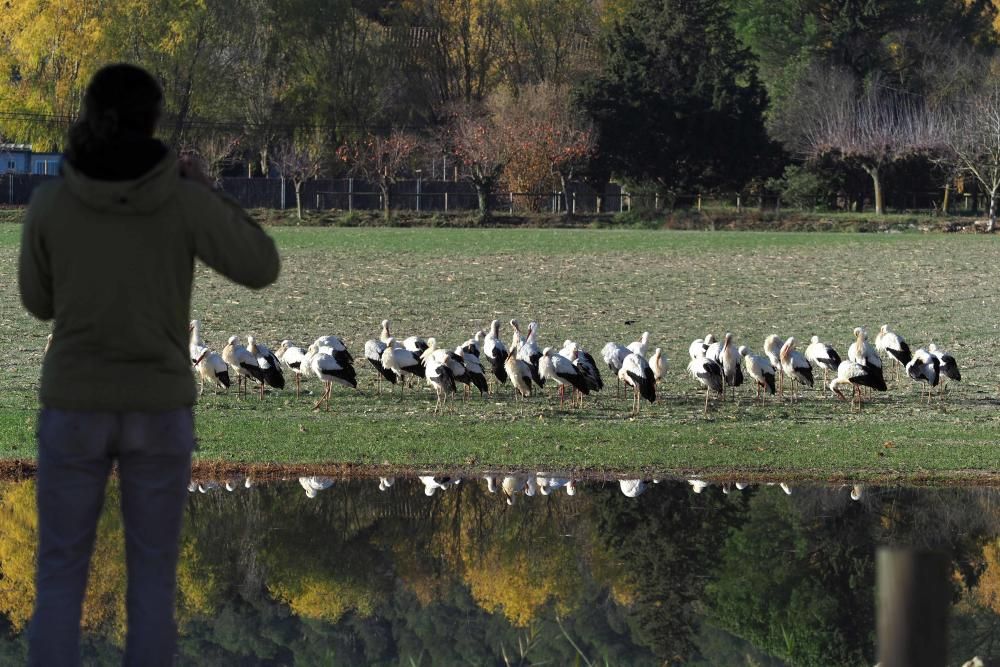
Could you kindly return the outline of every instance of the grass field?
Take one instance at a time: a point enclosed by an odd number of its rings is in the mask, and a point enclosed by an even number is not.
[[[998,238],[976,235],[762,233],[577,230],[354,229],[271,228],[282,251],[284,267],[277,285],[256,293],[235,286],[204,269],[198,269],[193,315],[201,319],[206,343],[219,350],[229,335],[252,333],[275,347],[285,337],[302,344],[326,333],[342,335],[356,355],[361,395],[335,388],[332,412],[312,412],[313,397],[295,398],[293,392],[272,392],[263,403],[207,392],[197,408],[202,461],[216,463],[384,464],[397,468],[563,468],[594,474],[631,471],[778,478],[950,480],[991,479],[1000,467],[997,346],[999,301],[991,274],[1000,250]],[[510,400],[509,390],[487,400],[457,401],[453,413],[433,415],[434,393],[424,386],[400,398],[374,394],[374,374],[361,357],[364,340],[377,336],[380,319],[392,318],[397,334],[432,336],[452,348],[495,317],[504,323],[512,317],[541,322],[540,344],[558,347],[569,337],[596,354],[608,339],[628,344],[646,329],[673,362],[654,406],[644,405],[639,419],[627,419],[630,401],[615,398],[614,383],[582,410],[560,410],[550,389],[523,404]],[[904,377],[855,416],[847,404],[809,390],[799,403],[755,404],[748,386],[735,402],[714,402],[708,418],[702,417],[703,394],[686,373],[688,344],[695,338],[729,331],[758,353],[766,334],[793,335],[804,344],[816,333],[845,353],[854,326],[865,325],[873,332],[887,322],[915,348],[933,341],[959,358],[964,380],[941,403],[920,404],[918,387]],[[19,226],[0,224],[0,281],[9,286],[0,296],[5,391],[0,394],[0,458],[33,459],[32,435],[40,357],[48,327],[22,312],[15,287]],[[318,381],[306,385],[318,394]]]

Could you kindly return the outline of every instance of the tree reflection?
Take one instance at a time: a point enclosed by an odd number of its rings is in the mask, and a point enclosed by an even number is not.
[[[852,497],[851,488],[797,487],[790,497],[774,486],[739,490],[709,486],[697,494],[685,482],[652,484],[637,498],[624,497],[616,483],[580,485],[578,494],[518,495],[512,506],[479,479],[450,483],[428,498],[420,481],[399,479],[392,485],[339,481],[308,498],[297,483],[245,487],[240,483],[194,484],[184,527],[178,576],[179,664],[568,664],[716,664],[751,661],[755,664],[872,664],[874,649],[873,555],[876,543],[905,543],[947,551],[953,558],[955,590],[953,655],[964,659],[1000,648],[1000,506],[993,491],[960,489],[919,490],[867,488]],[[23,630],[31,613],[36,533],[34,483],[0,484],[0,655],[0,664],[24,661]],[[124,628],[123,538],[114,485],[101,520],[84,615],[89,662],[117,661]]]

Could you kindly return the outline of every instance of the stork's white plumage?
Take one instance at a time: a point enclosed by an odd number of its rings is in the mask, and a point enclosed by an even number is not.
[[[641,335],[639,340],[633,342],[627,345],[627,349],[632,353],[637,354],[645,358],[647,353],[648,343],[650,335],[649,331],[644,331]]]
[[[807,386],[812,387],[814,383],[812,373],[812,368],[808,361],[802,353],[798,352],[795,348],[796,341],[794,337],[789,337],[782,346],[779,354],[782,370],[785,375],[799,383]]]
[[[641,403],[640,399],[644,399],[651,403],[655,402],[656,396],[655,377],[647,361],[641,354],[632,353],[625,357],[621,369],[618,374],[624,384],[633,388],[633,405],[631,416],[635,416],[639,414]]]
[[[572,390],[579,391],[583,396],[590,393],[588,382],[570,360],[555,351],[550,347],[546,347],[543,351],[539,361],[539,373],[544,380],[551,380],[559,386],[560,408],[563,406],[565,386],[570,386]]]
[[[776,370],[777,388],[779,394],[783,394],[783,375],[780,358],[780,350],[784,343],[784,339],[775,334],[770,334],[765,339],[763,347],[763,352]]]
[[[264,396],[264,388],[265,384],[277,389],[284,389],[285,382],[280,363],[276,356],[265,344],[257,342],[253,336],[247,335],[247,350],[256,357],[260,369],[263,375],[264,382],[260,383],[260,399],[262,400]]]
[[[356,372],[351,364],[341,364],[333,355],[320,351],[318,346],[314,343],[308,349],[303,363],[308,369],[313,374],[325,384],[325,389],[319,400],[314,404],[313,409],[318,410],[321,405],[325,404],[327,410],[331,409],[329,404],[333,382],[352,389],[357,389]]]
[[[827,373],[830,372],[836,373],[841,362],[841,358],[835,349],[828,343],[821,342],[818,336],[815,335],[811,337],[811,343],[806,347],[805,354],[807,360],[812,364],[823,370],[824,376],[824,387],[827,387]]]
[[[293,344],[291,340],[282,340],[276,355],[283,365],[293,372],[295,378],[296,388],[296,398],[300,395],[301,378],[304,373],[308,372],[304,365],[306,354],[306,350]]]
[[[891,331],[888,324],[883,324],[875,339],[875,346],[877,351],[888,355],[897,363],[904,366],[911,360],[912,356],[909,346],[904,339],[895,332]]]
[[[203,394],[205,381],[227,390],[230,385],[229,366],[221,356],[203,344],[200,334],[200,321],[192,320],[189,329],[191,336],[189,346],[192,363],[199,375],[200,382],[199,395]],[[53,335],[49,333],[49,343]]]
[[[724,337],[719,353],[718,360],[723,369],[723,375],[726,385],[733,388],[733,398],[735,401],[735,388],[742,385],[744,379],[740,363],[741,358],[737,347],[733,342],[733,335],[727,332]]]
[[[236,373],[238,382],[237,393],[238,398],[246,392],[245,388],[247,379],[252,378],[258,382],[263,383],[264,377],[255,356],[248,351],[240,342],[236,335],[230,337],[222,352],[222,358]]]
[[[418,476],[418,479],[423,483],[425,495],[429,497],[434,495],[438,489],[444,490],[451,486],[459,484],[460,480],[445,476]]]
[[[387,348],[386,344],[380,340],[371,339],[365,342],[364,353],[366,359],[375,370],[377,374],[377,390],[380,395],[381,391],[381,385],[383,378],[392,384],[396,384],[398,377],[394,371],[385,367],[382,361],[382,356]]]
[[[848,360],[874,367],[881,369],[882,365],[881,358],[874,347],[868,342],[866,331],[861,327],[855,327],[853,331],[855,338],[855,342],[851,344],[848,350]]]
[[[427,339],[428,347],[421,356],[421,361],[425,363],[427,359],[432,356],[437,359],[439,363],[446,365],[450,370],[455,381],[466,384],[470,383],[468,369],[465,367],[463,357],[446,349],[438,347],[436,338],[432,337]]]
[[[541,352],[537,345],[537,336],[538,326],[537,322],[533,321],[528,324],[528,334],[519,347],[517,353],[518,358],[527,363],[531,371],[532,380],[540,387],[544,387],[545,379],[541,377],[538,366],[541,356]]]
[[[621,382],[617,375],[621,369],[625,358],[631,353],[626,347],[614,342],[608,342],[601,350],[602,358],[612,373],[616,378],[616,395],[620,395],[620,390]]]
[[[759,397],[763,403],[764,397],[767,393],[774,395],[776,390],[776,373],[774,367],[766,357],[754,354],[745,346],[739,346],[738,353],[744,358],[744,367],[748,375],[755,381],[758,399]]]
[[[905,368],[908,376],[915,381],[926,383],[928,390],[928,403],[932,394],[930,390],[938,385],[940,380],[940,359],[923,348],[919,348],[912,356],[911,360]]]
[[[384,344],[388,344],[388,340],[393,337],[390,331],[390,320],[384,319],[381,323],[381,328],[379,337],[379,341]]]
[[[354,359],[342,338],[335,335],[326,335],[317,338],[314,342],[319,352],[331,355],[343,366],[353,365]]]
[[[575,342],[571,341],[567,341],[570,354],[565,356],[569,359],[586,380],[590,391],[599,391],[603,389],[604,383],[594,358],[590,353],[583,349]]]
[[[390,337],[382,354],[382,363],[385,368],[392,371],[401,380],[404,372],[421,378],[426,378],[425,370],[418,355],[397,345],[395,339]],[[399,381],[402,395],[404,383]]]
[[[710,390],[720,394],[724,391],[724,385],[723,370],[721,364],[702,355],[691,360],[687,366],[688,371],[706,390],[704,413],[707,415],[709,395]]]
[[[690,359],[694,359],[705,355],[708,346],[701,337],[693,341],[689,346],[689,355]]]
[[[499,329],[499,320],[493,320],[483,342],[483,354],[487,359],[491,369],[499,385],[505,385],[508,378],[505,366],[508,352],[508,348],[500,338]]]
[[[932,343],[928,346],[928,352],[939,360],[939,383],[944,387],[947,381],[961,382],[961,373],[956,360],[954,356],[946,352],[939,349],[936,344]]]
[[[480,392],[481,396],[485,397],[489,392],[489,385],[483,368],[480,362],[480,345],[478,339],[483,336],[479,331],[474,337],[455,349],[455,354],[461,358],[468,378],[467,386],[475,386]]]
[[[521,397],[526,398],[530,396],[532,391],[531,386],[532,379],[530,366],[517,356],[517,346],[510,348],[508,356],[505,362],[505,370],[515,390],[515,399],[519,393]]]
[[[435,339],[431,337],[428,341],[428,347],[422,356],[421,361],[424,367],[426,381],[435,391],[437,399],[434,412],[437,413],[446,406],[448,395],[456,393],[456,378],[450,366],[452,360],[447,350],[437,349]]]
[[[320,491],[330,488],[333,484],[333,480],[327,477],[311,476],[298,477],[298,480],[304,490],[308,498],[315,498]]]
[[[658,383],[666,376],[669,369],[669,360],[662,350],[662,348],[656,347],[653,354],[648,360],[648,364],[653,372],[655,382]]]
[[[627,497],[634,498],[639,496],[647,489],[647,485],[645,481],[637,479],[624,479],[619,481],[620,491]]]
[[[886,391],[886,385],[880,369],[876,368],[850,360],[845,360],[838,365],[837,376],[829,383],[829,389],[841,399],[847,400],[841,389],[850,386],[852,390],[852,409],[854,400],[857,400],[859,413],[862,406],[862,394],[859,387],[868,387],[880,391]]]

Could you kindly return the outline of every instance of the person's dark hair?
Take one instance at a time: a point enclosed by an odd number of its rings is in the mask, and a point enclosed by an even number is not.
[[[67,154],[71,161],[86,155],[95,153],[122,142],[144,140],[152,137],[161,114],[163,103],[163,93],[157,81],[146,70],[129,64],[119,63],[106,66],[95,73],[86,90],[80,116],[70,129]]]

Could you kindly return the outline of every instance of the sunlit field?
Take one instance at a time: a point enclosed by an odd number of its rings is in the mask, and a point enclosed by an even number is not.
[[[277,284],[257,293],[238,287],[199,267],[192,315],[202,320],[204,342],[219,351],[229,336],[253,334],[275,348],[286,337],[303,346],[320,335],[340,334],[356,357],[360,392],[334,387],[330,412],[311,409],[323,386],[314,378],[303,385],[311,394],[296,399],[290,373],[287,391],[270,391],[262,402],[206,389],[197,409],[203,463],[375,464],[401,468],[558,467],[593,473],[635,471],[801,478],[978,479],[1000,468],[997,359],[997,290],[989,277],[1000,249],[997,238],[979,235],[857,234],[571,230],[488,230],[284,228],[270,229],[281,249],[284,269]],[[454,347],[497,318],[509,343],[511,317],[540,322],[539,345],[559,348],[568,337],[596,355],[609,339],[625,344],[650,331],[649,353],[661,346],[672,364],[654,405],[644,403],[637,419],[628,418],[632,399],[616,397],[615,381],[601,364],[607,386],[578,409],[562,408],[549,385],[526,401],[514,401],[508,385],[488,398],[457,399],[436,416],[434,392],[422,384],[377,395],[374,373],[362,356],[364,341],[378,336],[380,320],[389,317],[398,336],[435,336],[442,346]],[[802,390],[798,401],[755,402],[752,385],[741,386],[734,401],[711,398],[708,417],[703,415],[704,391],[685,371],[692,339],[727,332],[759,354],[766,334],[797,337],[802,351],[813,333],[834,344],[844,357],[854,326],[865,325],[873,335],[886,322],[915,348],[934,342],[957,357],[964,379],[928,405],[906,375],[894,382],[888,363],[889,391],[866,403],[861,416],[820,388]],[[5,389],[0,395],[0,457],[30,459],[39,366],[48,328],[22,311],[15,286],[19,225],[0,225],[0,278],[7,287],[0,299]]]

